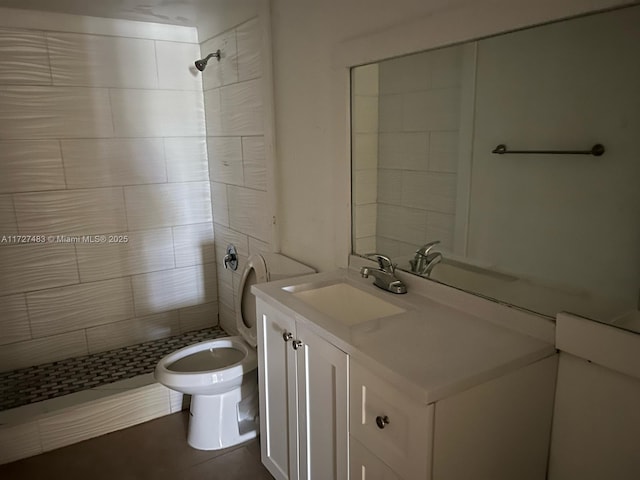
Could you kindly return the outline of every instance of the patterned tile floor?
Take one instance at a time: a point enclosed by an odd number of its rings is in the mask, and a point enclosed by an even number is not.
[[[78,357],[7,372],[0,373],[0,411],[13,408],[89,389],[152,372],[157,362],[164,356],[171,352],[188,345],[213,338],[228,336],[225,332],[217,326],[180,335],[121,348],[101,353]]]

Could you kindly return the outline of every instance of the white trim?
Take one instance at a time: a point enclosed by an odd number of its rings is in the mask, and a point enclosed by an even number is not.
[[[125,20],[85,16],[48,12],[4,8],[0,8],[0,27],[7,28],[18,28],[73,33],[113,36],[192,43],[198,43],[198,35],[196,27],[191,27]]]
[[[260,4],[258,19],[262,39],[261,46],[261,83],[263,104],[264,128],[265,165],[267,174],[267,215],[270,225],[270,233],[269,244],[271,252],[280,252],[279,218],[280,204],[278,181],[278,170],[275,123],[274,86],[272,50],[271,21],[270,2],[266,1]]]

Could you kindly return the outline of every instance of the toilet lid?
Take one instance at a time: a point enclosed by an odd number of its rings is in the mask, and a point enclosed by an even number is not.
[[[251,292],[251,286],[258,283],[263,283],[268,281],[268,274],[264,258],[261,255],[257,254],[249,257],[242,275],[238,293],[236,299],[236,324],[240,334],[253,347],[257,347],[256,308],[255,296]]]

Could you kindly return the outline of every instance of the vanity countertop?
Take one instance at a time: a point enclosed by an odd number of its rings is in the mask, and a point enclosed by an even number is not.
[[[552,343],[519,332],[486,318],[487,310],[483,310],[484,318],[455,307],[433,295],[428,296],[418,289],[409,288],[409,294],[398,295],[381,290],[352,270],[342,269],[334,271],[256,285],[251,288],[253,293],[268,304],[290,315],[316,333],[419,402],[431,403],[522,367],[556,353]],[[401,308],[405,312],[349,325],[319,311],[292,293],[299,290],[303,291],[337,283],[345,283]]]

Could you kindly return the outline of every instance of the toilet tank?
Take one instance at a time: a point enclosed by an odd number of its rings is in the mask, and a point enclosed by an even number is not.
[[[275,281],[285,279],[291,277],[317,273],[314,269],[303,264],[284,255],[277,253],[261,253],[267,268],[268,281]]]

